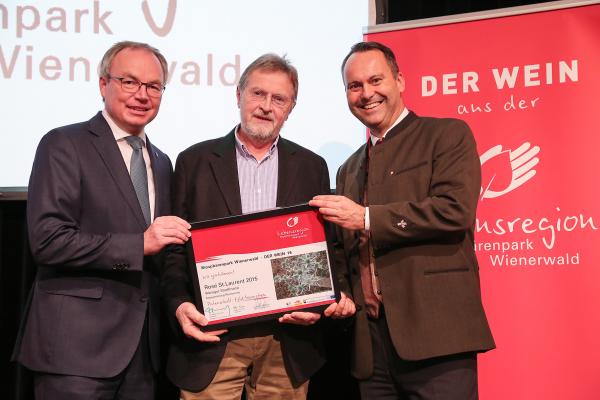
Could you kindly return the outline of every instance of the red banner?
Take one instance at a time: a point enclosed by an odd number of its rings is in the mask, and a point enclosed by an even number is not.
[[[600,327],[600,214],[597,158],[600,145],[600,4],[549,11],[371,34],[365,38],[386,44],[394,50],[407,84],[404,103],[419,115],[453,117],[465,119],[474,131],[481,157],[483,178],[476,229],[476,251],[479,259],[484,302],[498,348],[480,356],[480,396],[484,400],[529,399],[596,399],[600,390],[600,347],[597,343]]]

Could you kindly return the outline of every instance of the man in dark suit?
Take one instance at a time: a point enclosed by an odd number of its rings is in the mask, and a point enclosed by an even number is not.
[[[143,129],[157,115],[167,76],[167,62],[158,50],[144,43],[119,42],[106,51],[99,68],[99,87],[106,108],[88,121],[54,129],[42,138],[37,150],[29,184],[27,215],[30,244],[38,269],[26,314],[13,357],[34,372],[35,396],[39,399],[154,399],[154,376],[159,364],[159,331],[158,270],[161,260],[158,254],[165,245],[185,243],[190,235],[187,222],[177,217],[163,215],[170,213],[170,187],[171,163],[167,156],[151,144]]]
[[[298,88],[297,71],[286,59],[267,53],[249,65],[240,78],[236,94],[242,122],[224,137],[199,143],[182,152],[178,157],[174,174],[173,203],[175,214],[191,222],[224,217],[306,202],[315,195],[329,192],[329,178],[326,163],[321,157],[279,135],[280,130],[295,105]],[[319,313],[297,312],[285,315],[279,320],[233,328],[227,333],[223,330],[210,332],[205,330],[206,318],[196,309],[187,265],[186,252],[192,250],[179,245],[168,252],[165,272],[161,279],[161,288],[175,331],[175,341],[171,347],[167,367],[167,375],[181,390],[181,399],[239,399],[245,386],[247,398],[305,399],[309,377],[322,366],[324,357],[319,327],[314,325],[320,318]],[[345,299],[326,311],[344,317],[353,310]]]
[[[461,400],[477,398],[476,353],[494,348],[494,343],[481,302],[478,266],[474,251],[473,229],[480,186],[480,164],[473,135],[467,125],[460,120],[419,117],[405,108],[402,97],[405,86],[392,50],[378,43],[367,42],[354,45],[341,66],[350,110],[370,131],[371,137],[342,165],[337,176],[337,196],[317,196],[310,204],[318,207],[326,219],[338,225],[337,266],[347,279],[340,284],[350,289],[357,307],[352,368],[364,399],[428,399]]]

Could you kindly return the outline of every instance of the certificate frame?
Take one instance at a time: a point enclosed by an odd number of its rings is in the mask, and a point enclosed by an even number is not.
[[[327,232],[326,224],[317,209],[305,204],[191,223],[191,235],[192,256],[189,263],[196,306],[209,320],[207,327],[212,330],[219,329],[273,319],[294,311],[305,311],[320,312],[330,304],[339,301],[340,296],[333,268],[333,254]]]

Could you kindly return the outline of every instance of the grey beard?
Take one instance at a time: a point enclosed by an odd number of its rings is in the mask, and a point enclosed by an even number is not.
[[[241,126],[246,134],[259,144],[263,145],[272,142],[278,136],[278,132],[271,130],[267,132],[258,132],[254,130],[248,126]]]

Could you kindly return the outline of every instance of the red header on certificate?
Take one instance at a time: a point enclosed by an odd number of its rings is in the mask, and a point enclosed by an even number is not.
[[[227,254],[243,254],[260,252],[326,241],[322,219],[316,210],[311,209],[291,214],[287,214],[268,217],[258,220],[254,220],[219,226],[192,231],[192,239],[194,243],[194,257],[196,262],[203,262]]]

